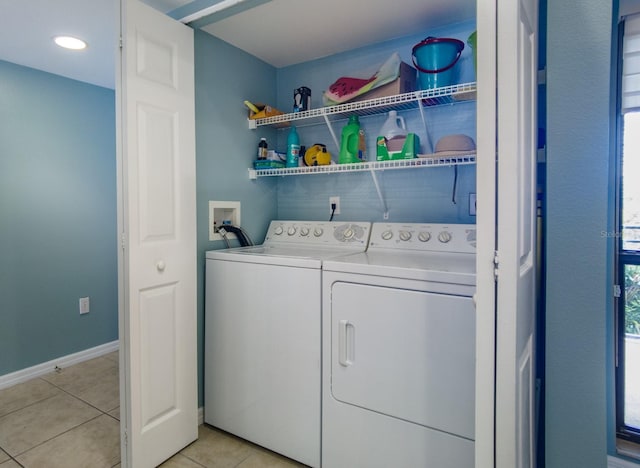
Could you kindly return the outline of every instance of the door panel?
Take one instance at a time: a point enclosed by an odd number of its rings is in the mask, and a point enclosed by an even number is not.
[[[122,466],[146,467],[156,466],[197,438],[196,267],[194,73],[193,64],[193,30],[135,0],[121,0],[122,49],[117,90],[119,154],[119,224],[123,245],[120,257],[120,291],[121,382]]]
[[[146,103],[138,103],[137,114],[139,173],[140,188],[139,186],[140,242],[159,240],[176,240],[176,222],[174,206],[175,192],[174,188],[175,146],[175,140],[174,135],[178,130],[175,112],[156,108]]]
[[[145,429],[156,423],[160,419],[169,415],[178,407],[177,395],[174,383],[176,378],[176,339],[172,325],[176,319],[176,310],[173,306],[176,301],[176,284],[140,291],[140,347],[142,351],[141,356],[141,394],[149,397],[142,399],[141,417],[142,425]]]
[[[496,283],[494,274],[495,266],[497,210],[496,206],[497,174],[496,156],[497,152],[497,85],[496,68],[497,0],[477,0],[477,122],[477,236],[476,349],[476,387],[475,466],[479,468],[493,468],[495,464],[495,383]]]
[[[461,436],[470,439],[474,438],[475,311],[470,297],[436,294],[427,292],[339,282],[333,284],[331,292],[331,394],[336,400],[371,411]]]
[[[535,325],[536,298],[535,293],[536,266],[535,262],[536,196],[536,147],[537,123],[536,116],[537,40],[537,0],[498,0],[498,88],[498,233],[497,317],[496,326],[496,467],[535,467],[534,389]]]

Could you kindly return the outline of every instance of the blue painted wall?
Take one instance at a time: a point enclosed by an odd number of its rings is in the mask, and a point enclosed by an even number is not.
[[[198,274],[198,314],[199,406],[203,406],[204,263],[205,251],[226,247],[222,241],[208,241],[208,201],[239,201],[241,205],[241,225],[249,234],[255,243],[262,243],[269,222],[277,217],[277,180],[249,180],[248,169],[256,157],[258,140],[263,136],[273,142],[275,134],[272,130],[248,131],[247,108],[242,104],[245,99],[255,102],[275,102],[276,78],[275,68],[236,48],[206,33],[195,30],[196,133]]]
[[[8,373],[118,339],[117,318],[115,102],[114,91],[0,61],[0,376]],[[79,316],[78,298],[90,296],[91,313]]]
[[[545,435],[547,468],[589,467],[598,468],[606,466],[606,454],[613,435],[613,428],[606,415],[611,412],[612,395],[607,393],[612,378],[611,341],[612,309],[611,279],[608,273],[612,269],[611,242],[602,232],[613,232],[609,192],[611,179],[610,138],[611,113],[610,96],[612,60],[612,2],[587,0],[579,2],[548,2],[547,67],[547,148],[546,293],[546,414]]]
[[[451,222],[474,223],[476,218],[468,215],[468,194],[475,192],[475,166],[462,166],[459,170],[455,204],[453,203],[454,169],[449,167],[432,169],[389,171],[377,174],[389,212],[389,222]],[[312,107],[322,107],[322,93],[340,76],[363,78],[369,77],[396,51],[407,64],[412,64],[411,52],[413,47],[427,36],[456,38],[465,42],[475,27],[475,23],[466,22],[428,31],[419,36],[409,36],[337,54],[313,61],[277,69],[277,107],[286,112],[292,111],[294,89],[304,85],[312,89]],[[327,174],[283,178],[278,184],[278,216],[284,219],[329,219],[329,196],[341,196],[341,214],[334,219],[373,221],[383,221],[383,210],[370,174],[365,173]],[[475,101],[426,109],[425,116],[433,145],[444,135],[462,133],[475,138]],[[298,127],[302,145],[309,147],[315,143],[324,143],[337,162],[339,150],[325,125]],[[361,117],[360,121],[367,137],[368,160],[375,160],[375,140],[385,120],[385,115]],[[415,133],[420,137],[423,153],[430,153],[426,130],[417,109],[399,113],[405,119],[408,131]],[[471,48],[466,46],[455,69],[454,84],[475,81]],[[278,149],[285,151],[288,129],[278,131]],[[333,127],[338,139],[346,120],[333,121]]]

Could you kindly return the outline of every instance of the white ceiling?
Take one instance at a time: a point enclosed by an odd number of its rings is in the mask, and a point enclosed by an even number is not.
[[[424,0],[272,0],[266,3],[203,27],[202,29],[277,67],[285,66],[398,37],[424,32],[426,37],[429,30],[444,25],[475,18],[475,0],[446,0],[437,2]],[[108,88],[114,88],[117,35],[116,0],[0,0],[0,59]],[[59,34],[73,35],[85,39],[90,45],[84,52],[67,51],[54,45],[51,38]],[[190,3],[194,0],[144,0],[144,2],[165,13]]]
[[[277,67],[282,67],[322,57],[395,38],[422,33],[427,37],[429,30],[457,22],[475,19],[475,0],[295,0],[273,0],[249,10],[202,28],[209,33],[226,41]]]

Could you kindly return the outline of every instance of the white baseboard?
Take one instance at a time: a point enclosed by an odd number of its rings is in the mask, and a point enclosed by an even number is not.
[[[611,456],[608,456],[607,468],[638,468],[640,465],[637,463],[635,463]]]
[[[116,351],[119,349],[119,340],[111,342],[72,354],[60,357],[53,360],[11,373],[0,376],[0,389],[6,388],[49,373],[53,371],[56,366],[63,368]]]
[[[199,407],[198,410],[198,426],[202,425],[204,422],[204,407]]]

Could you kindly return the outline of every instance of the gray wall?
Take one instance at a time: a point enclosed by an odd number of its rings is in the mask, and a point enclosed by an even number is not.
[[[612,28],[612,2],[587,0],[580,2],[548,2],[547,69],[547,134],[546,291],[546,464],[547,468],[588,467],[599,468],[606,466],[607,445],[614,429],[606,417],[611,410],[609,390],[612,377],[611,355],[612,293],[609,272],[612,267],[611,244],[601,233],[613,231],[609,195],[610,185],[610,104]]]
[[[117,316],[115,104],[113,91],[0,61],[0,376],[114,340],[118,337]],[[91,313],[79,316],[78,298],[89,295],[91,302]]]

